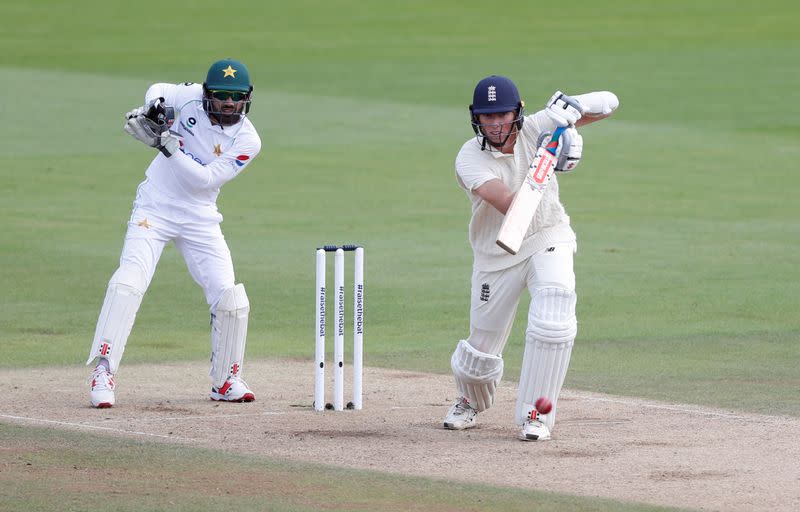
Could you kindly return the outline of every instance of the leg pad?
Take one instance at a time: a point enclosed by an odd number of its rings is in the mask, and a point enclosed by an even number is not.
[[[451,357],[451,365],[458,388],[462,395],[467,398],[474,409],[479,412],[489,408],[493,403],[497,386],[503,376],[503,361],[502,357],[480,352],[462,339]]]
[[[215,388],[221,388],[228,378],[241,376],[241,371],[244,355],[250,306],[243,284],[239,284],[224,291],[212,315],[212,365],[210,374]]]

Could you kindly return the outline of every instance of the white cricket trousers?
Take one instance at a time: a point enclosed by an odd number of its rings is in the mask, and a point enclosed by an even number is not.
[[[510,334],[519,304],[520,296],[526,287],[533,297],[537,289],[545,287],[556,287],[571,291],[575,291],[575,277],[573,267],[573,256],[576,250],[576,242],[569,242],[549,247],[514,266],[503,270],[488,272],[473,270],[471,285],[470,336],[466,341],[479,351],[498,356],[502,354]]]
[[[171,205],[164,206],[145,201],[140,202],[138,197],[128,225],[119,265],[133,264],[141,268],[148,288],[163,250],[168,242],[173,241],[184,259],[192,277],[202,288],[212,314],[223,291],[234,287],[235,279],[231,255],[217,219],[210,220],[202,219],[192,213],[191,208]]]

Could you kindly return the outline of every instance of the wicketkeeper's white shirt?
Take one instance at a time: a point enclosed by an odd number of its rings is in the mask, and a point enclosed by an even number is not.
[[[516,255],[511,255],[496,244],[497,235],[505,216],[473,191],[491,179],[500,179],[513,191],[519,190],[537,149],[536,143],[541,133],[555,131],[555,125],[543,110],[525,117],[522,130],[516,141],[513,154],[507,155],[495,150],[483,150],[475,137],[467,141],[458,153],[455,164],[457,181],[472,202],[472,214],[469,226],[469,238],[474,254],[474,269],[484,271],[493,271],[508,268],[528,258],[533,254],[555,244],[576,241],[576,236],[570,225],[570,219],[560,201],[558,183],[555,174],[551,179],[520,249]]]
[[[139,187],[138,194],[145,194],[158,202],[181,207],[186,211],[191,211],[197,220],[219,222],[223,219],[217,208],[216,201],[222,186],[240,174],[260,151],[261,141],[253,125],[246,117],[233,126],[223,127],[212,124],[202,105],[202,85],[189,83],[177,84],[158,83],[151,86],[146,93],[146,102],[162,96],[166,104],[175,108],[176,120],[171,129],[183,137],[183,144],[180,151],[168,158],[159,152],[146,170],[146,179]]]

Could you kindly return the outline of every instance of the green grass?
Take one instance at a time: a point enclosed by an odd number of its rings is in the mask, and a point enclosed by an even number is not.
[[[454,343],[467,333],[471,254],[466,240],[470,205],[454,181],[453,158],[471,132],[466,114],[475,82],[489,73],[507,74],[517,82],[531,111],[537,109],[556,88],[571,93],[607,89],[617,92],[623,105],[613,119],[584,128],[584,161],[575,173],[561,177],[561,195],[580,239],[577,259],[579,334],[566,383],[567,387],[776,414],[800,415],[800,333],[798,172],[800,123],[795,98],[800,82],[800,42],[796,35],[797,4],[789,1],[745,2],[579,2],[568,7],[513,1],[497,5],[457,2],[243,2],[237,9],[214,2],[138,2],[133,6],[95,1],[65,3],[45,1],[0,5],[0,76],[7,92],[0,106],[0,197],[1,367],[81,364],[86,356],[107,281],[115,269],[134,192],[153,154],[121,131],[122,113],[141,103],[146,86],[153,81],[201,81],[211,60],[231,55],[248,63],[257,88],[251,116],[264,141],[263,151],[243,176],[226,186],[219,201],[239,281],[245,282],[252,305],[248,357],[313,357],[313,247],[326,242],[360,242],[366,246],[367,311],[366,364],[447,373]],[[206,359],[208,309],[175,249],[166,250],[127,347],[125,362]],[[519,373],[524,324],[518,320],[506,351],[508,379]]]
[[[549,493],[393,475],[388,473],[359,471],[320,465],[284,462],[211,450],[119,439],[104,439],[102,454],[98,455],[96,436],[0,424],[0,439],[4,446],[13,446],[0,463],[0,509],[21,512],[75,511],[86,510],[86,503],[102,504],[102,508],[122,512],[252,510],[286,511],[357,510],[397,512],[439,510],[446,512],[498,511],[509,512],[531,510],[531,504],[551,510],[650,512],[676,509]]]

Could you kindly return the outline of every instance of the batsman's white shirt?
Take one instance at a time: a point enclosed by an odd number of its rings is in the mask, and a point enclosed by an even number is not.
[[[202,106],[202,86],[198,84],[158,84],[150,87],[146,94],[146,102],[163,96],[166,105],[175,107],[176,119],[172,129],[183,137],[182,149],[169,158],[159,152],[146,170],[146,178],[138,187],[120,261],[137,265],[142,269],[149,285],[162,251],[168,242],[173,241],[183,256],[192,277],[203,287],[207,302],[213,310],[223,291],[234,286],[234,275],[231,255],[219,225],[222,220],[216,202],[222,186],[240,174],[260,151],[261,141],[251,122],[246,117],[235,125],[223,128],[212,124]]]
[[[555,174],[551,179],[520,249],[516,255],[511,255],[496,244],[497,235],[505,216],[473,191],[491,179],[500,179],[513,191],[519,190],[537,149],[537,141],[541,133],[555,131],[555,125],[543,110],[525,117],[522,129],[516,141],[513,154],[504,154],[495,150],[482,150],[479,142],[473,137],[463,145],[457,156],[455,165],[457,181],[472,202],[472,214],[469,226],[469,237],[474,255],[474,269],[488,272],[509,268],[516,265],[548,247],[564,243],[575,243],[576,237],[570,226],[570,219],[560,201],[558,183]]]

